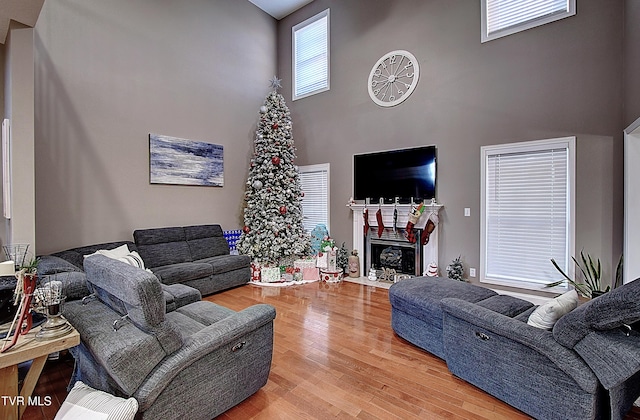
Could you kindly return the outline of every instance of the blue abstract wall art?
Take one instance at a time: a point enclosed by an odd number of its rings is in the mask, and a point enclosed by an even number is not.
[[[157,184],[195,185],[200,186],[217,186],[222,187],[224,182],[223,159],[223,146],[209,143],[155,134],[149,134],[150,152],[150,184]]]

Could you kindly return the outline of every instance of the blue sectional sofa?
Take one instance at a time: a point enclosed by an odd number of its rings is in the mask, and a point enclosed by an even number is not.
[[[212,224],[181,227],[169,227],[137,230],[132,233],[135,241],[120,241],[96,244],[74,248],[39,257],[38,273],[50,280],[60,280],[63,284],[68,300],[79,299],[89,294],[83,265],[86,257],[98,251],[110,251],[126,245],[129,251],[139,253],[145,268],[149,269],[159,278],[169,303],[173,300],[179,305],[200,299],[200,295],[207,295],[247,283],[251,277],[250,257],[242,255],[230,255],[230,250],[220,225]],[[200,293],[193,295],[192,287]]]
[[[245,255],[230,255],[230,250],[220,225],[193,225],[195,226],[157,228],[134,230],[133,235],[136,247],[145,264],[159,279],[164,284],[169,285],[179,283],[198,289],[203,296],[248,283],[251,277],[250,257]]]
[[[391,286],[389,296],[392,307],[392,327],[397,334],[411,343],[445,360],[452,373],[535,418],[542,419],[622,419],[640,395],[640,280],[634,281],[581,305],[560,318],[552,330],[543,330],[527,324],[528,317],[536,308],[529,302],[509,296],[500,295],[489,289],[443,278],[420,277],[401,281]]]
[[[267,383],[270,370],[273,348],[273,323],[276,313],[272,306],[264,304],[254,305],[237,312],[207,301],[198,301],[170,310],[166,308],[162,286],[157,277],[146,271],[102,255],[87,257],[85,264],[88,287],[94,292],[93,299],[77,300],[66,304],[64,314],[80,334],[81,344],[70,350],[76,361],[71,386],[77,379],[94,388],[122,397],[134,397],[139,403],[139,419],[212,419],[252,395]]]

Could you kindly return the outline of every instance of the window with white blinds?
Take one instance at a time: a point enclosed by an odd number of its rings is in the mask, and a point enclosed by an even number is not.
[[[305,231],[310,232],[319,224],[324,224],[330,232],[329,213],[329,163],[325,164],[299,166],[299,176],[301,188],[304,193],[302,201],[303,223]]]
[[[540,289],[549,283],[560,279],[560,275],[550,261],[552,257],[565,272],[569,271],[574,239],[573,217],[574,207],[575,137],[482,147],[481,248],[481,282],[499,284],[530,289]]]
[[[316,93],[329,90],[329,8],[315,16],[293,26],[292,30],[293,96],[293,101]]]
[[[528,29],[565,18],[576,14],[576,4],[574,0],[481,0],[482,18],[482,28],[481,41],[484,42]]]

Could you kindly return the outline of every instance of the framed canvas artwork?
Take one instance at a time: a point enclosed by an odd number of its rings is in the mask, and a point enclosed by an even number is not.
[[[150,184],[159,184],[191,185],[202,186],[217,186],[222,187],[224,183],[223,158],[223,146],[210,143],[179,138],[156,134],[149,134],[150,156]]]

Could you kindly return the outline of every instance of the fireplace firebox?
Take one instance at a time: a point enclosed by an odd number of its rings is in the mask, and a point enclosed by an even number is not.
[[[420,276],[423,270],[421,247],[418,243],[412,243],[405,238],[405,229],[383,229],[382,234],[378,236],[378,227],[371,227],[367,235],[366,241],[365,258],[365,267],[376,268],[374,269],[390,268],[395,270],[399,274],[406,274]],[[421,233],[418,229],[417,236],[419,239]]]

